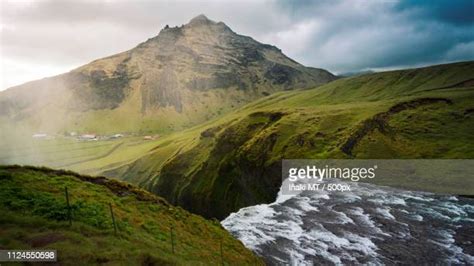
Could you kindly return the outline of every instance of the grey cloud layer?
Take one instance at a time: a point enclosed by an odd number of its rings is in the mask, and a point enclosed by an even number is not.
[[[1,2],[1,56],[11,61],[35,65],[78,66],[94,59],[129,49],[150,37],[155,36],[165,24],[178,25],[186,23],[194,16],[203,13],[212,19],[225,22],[238,33],[249,35],[260,41],[273,44],[279,47],[289,56],[307,65],[326,68],[335,72],[340,72],[413,66],[460,60],[474,60],[474,1],[469,0],[439,1],[339,1],[281,1],[277,0],[257,1],[128,1],[124,0],[92,1],[40,1],[27,2]]]

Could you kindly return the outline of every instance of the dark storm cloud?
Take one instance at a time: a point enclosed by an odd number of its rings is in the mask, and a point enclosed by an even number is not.
[[[414,9],[418,9],[418,14],[422,19],[431,20],[438,20],[447,23],[451,23],[457,25],[471,25],[474,21],[474,1],[470,0],[412,0],[408,1],[402,1],[397,4],[396,8],[400,11]]]
[[[287,10],[293,20],[302,22],[319,21],[317,30],[313,31],[312,38],[306,43],[315,50],[311,51],[304,50],[293,56],[302,58],[305,63],[317,62],[322,66],[337,72],[356,71],[367,69],[383,69],[415,66],[462,60],[474,60],[474,1],[470,0],[438,1],[315,1],[306,0],[302,1],[278,1],[281,10]]]
[[[238,33],[249,35],[260,41],[276,45],[289,56],[306,65],[326,68],[337,73],[373,69],[384,69],[415,66],[453,61],[474,59],[474,0],[432,1],[376,1],[364,0],[356,1],[330,0],[314,1],[310,0],[290,1],[281,0],[243,1],[229,0],[179,1],[83,0],[30,0],[26,1],[0,1],[2,88],[32,79],[63,72],[92,60],[129,49],[157,34],[164,25],[181,25],[202,12],[215,21],[223,21]]]

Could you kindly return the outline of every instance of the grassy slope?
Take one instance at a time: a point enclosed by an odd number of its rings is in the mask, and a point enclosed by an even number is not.
[[[26,249],[30,248],[57,249],[59,261],[63,265],[89,265],[93,264],[130,265],[215,264],[221,264],[220,247],[221,238],[225,264],[243,265],[248,264],[262,264],[261,261],[223,229],[217,221],[208,221],[199,216],[191,214],[181,208],[172,206],[162,199],[135,187],[120,182],[97,177],[83,176],[70,172],[41,168],[10,166],[0,166],[0,247],[4,249]],[[64,189],[67,185],[69,192],[73,217],[73,226],[68,225]],[[108,206],[110,202],[113,207],[119,233],[115,237]],[[175,254],[171,252],[170,227],[174,227],[175,245]]]
[[[474,120],[473,116],[474,102],[474,62],[466,62],[418,69],[386,72],[341,79],[312,90],[277,93],[247,105],[240,109],[213,121],[162,139],[154,150],[132,164],[105,173],[139,184],[192,211],[211,217],[223,218],[230,212],[244,206],[273,200],[280,184],[280,159],[285,158],[474,158]],[[374,180],[379,183],[446,193],[472,194],[473,180],[418,180],[414,183],[407,180],[396,184],[391,180]],[[348,153],[341,150],[352,138],[357,140]],[[400,106],[409,106],[404,110],[394,111]],[[378,117],[385,117],[381,123]]]
[[[54,139],[36,140],[29,138],[25,136],[25,140],[21,142],[6,142],[0,146],[0,164],[42,165],[54,168],[68,169],[88,174],[97,174],[98,171],[103,171],[110,167],[116,167],[120,165],[129,163],[155,147],[161,140],[144,140],[143,137],[134,137],[134,136],[111,140],[89,141],[78,141],[72,138],[58,137]]]

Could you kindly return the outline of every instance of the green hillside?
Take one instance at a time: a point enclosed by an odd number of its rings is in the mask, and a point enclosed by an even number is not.
[[[262,265],[262,261],[245,248],[241,242],[235,239],[216,221],[210,221],[169,204],[161,198],[131,185],[101,177],[82,176],[72,172],[30,167],[8,166],[0,166],[0,249],[58,249],[58,260],[61,265],[205,265],[211,264],[242,265]],[[65,193],[66,186],[68,191],[72,221],[70,226]],[[115,233],[110,211],[109,203],[112,207],[117,228],[117,235]]]
[[[142,186],[191,211],[210,217],[224,218],[231,212],[245,206],[273,201],[280,186],[281,158],[474,158],[474,62],[462,62],[424,68],[385,72],[341,79],[311,90],[282,92],[258,100],[220,118],[185,131],[168,136],[157,142],[157,146],[133,163],[120,166],[104,173]],[[474,180],[452,180],[448,178],[441,180],[373,180],[381,184],[446,193],[473,194]]]

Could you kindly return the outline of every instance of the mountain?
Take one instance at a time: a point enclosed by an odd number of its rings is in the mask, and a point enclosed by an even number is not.
[[[224,264],[237,265],[262,265],[265,264],[239,241],[235,239],[216,221],[210,221],[169,204],[161,198],[131,185],[101,177],[93,177],[80,175],[73,172],[31,167],[7,166],[0,166],[0,222],[1,226],[0,245],[1,249],[52,249],[57,250],[59,265],[190,265]],[[72,222],[70,226],[65,195],[65,186],[68,190]],[[111,204],[117,230],[116,234],[114,230],[109,204]]]
[[[347,72],[341,73],[337,75],[340,77],[349,77],[358,76],[362,75],[375,73],[375,71],[371,70],[362,70],[364,71]]]
[[[31,82],[0,92],[0,120],[4,126],[8,123],[38,132],[47,132],[54,133],[67,131],[107,133],[120,132],[167,132],[185,128],[210,119],[251,101],[279,91],[310,88],[335,80],[335,76],[324,70],[304,66],[287,57],[276,47],[260,43],[249,37],[236,34],[226,24],[210,20],[202,14],[191,20],[188,24],[178,27],[165,27],[154,37],[128,51],[97,60],[62,75]]]
[[[282,92],[260,99],[222,117],[188,130],[171,135],[156,143],[156,147],[135,161],[104,172],[107,176],[114,176],[139,185],[190,211],[208,217],[225,218],[228,214],[246,206],[274,201],[281,184],[281,159],[340,158],[397,158],[449,158],[453,159],[474,158],[474,62],[470,61],[423,68],[384,72],[340,79],[317,88],[301,91]],[[412,189],[466,195],[473,195],[474,180],[459,180],[448,177],[441,180],[409,179],[401,177],[397,180],[373,179],[379,184]]]

